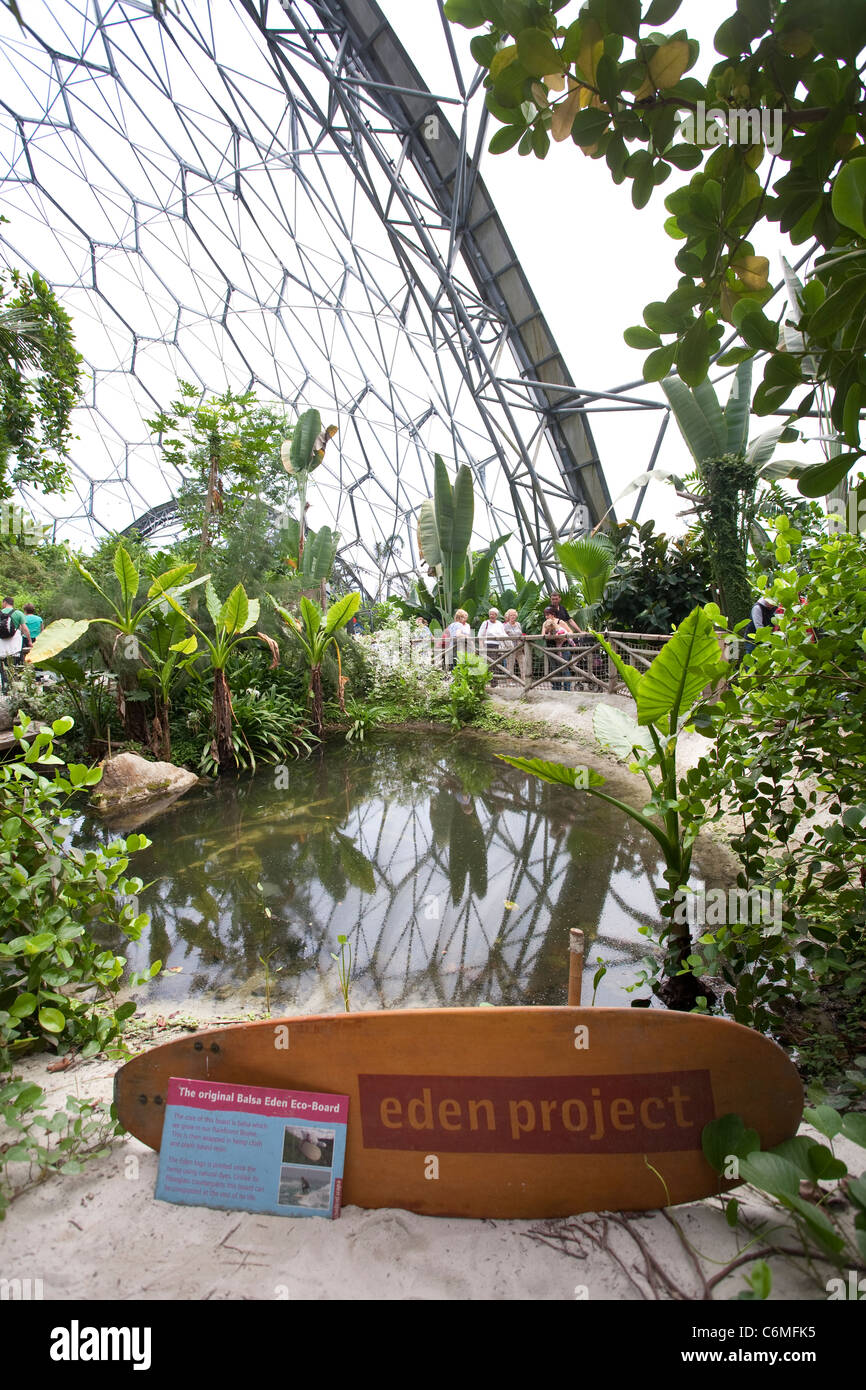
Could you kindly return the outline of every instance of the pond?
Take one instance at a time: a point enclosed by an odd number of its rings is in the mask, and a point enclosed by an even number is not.
[[[112,942],[138,971],[160,958],[165,970],[135,997],[173,1009],[192,997],[240,998],[261,1011],[267,993],[274,1012],[308,1012],[342,1007],[335,961],[338,935],[347,935],[354,954],[351,1008],[566,1003],[569,927],[583,928],[587,946],[583,1002],[589,1004],[598,957],[608,966],[595,1002],[627,1006],[638,963],[647,949],[639,927],[659,921],[653,886],[663,886],[662,863],[654,840],[610,805],[569,788],[547,785],[497,760],[494,750],[513,751],[515,741],[434,732],[375,735],[359,746],[334,742],[308,759],[198,788],[144,828],[154,844],[134,857],[133,869],[147,884],[138,901],[152,921],[139,943]],[[100,823],[85,816],[76,837],[79,843],[113,838]]]

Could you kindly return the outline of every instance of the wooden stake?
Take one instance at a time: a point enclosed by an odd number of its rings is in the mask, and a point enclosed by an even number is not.
[[[571,928],[569,935],[569,970],[568,993],[568,1006],[579,1007],[581,1003],[582,977],[584,964],[584,935],[581,929]]]

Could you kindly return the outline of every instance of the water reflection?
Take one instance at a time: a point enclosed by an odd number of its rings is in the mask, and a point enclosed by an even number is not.
[[[360,748],[330,745],[325,754],[290,766],[287,775],[267,768],[251,779],[200,789],[146,828],[154,845],[135,859],[135,871],[149,884],[139,900],[152,919],[148,934],[126,953],[137,970],[159,957],[169,969],[145,990],[145,999],[166,1001],[248,985],[263,994],[263,960],[270,970],[272,1004],[286,1010],[306,1008],[315,991],[336,1008],[338,992],[332,956],[339,933],[349,936],[354,952],[353,1007],[566,1002],[568,928],[582,926],[587,938],[586,1003],[598,955],[609,965],[597,1002],[624,1004],[645,944],[637,928],[658,918],[652,884],[662,885],[662,865],[653,839],[603,802],[540,782],[498,761],[485,742],[427,733],[376,738]],[[111,838],[96,822],[83,820],[77,839]]]

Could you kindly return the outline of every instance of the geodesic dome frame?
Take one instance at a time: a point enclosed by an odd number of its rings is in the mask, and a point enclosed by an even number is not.
[[[48,500],[62,530],[79,541],[138,521],[145,533],[170,523],[176,477],[168,476],[146,422],[173,398],[180,377],[208,392],[251,388],[296,410],[315,405],[340,431],[319,472],[311,520],[340,528],[342,560],[372,588],[380,571],[396,580],[419,566],[414,516],[432,489],[432,453],[471,465],[476,482],[476,534],[484,538],[511,531],[508,558],[525,573],[553,579],[553,541],[597,523],[612,506],[585,407],[603,393],[576,389],[478,171],[486,120],[473,131],[473,82],[463,75],[445,23],[458,95],[432,96],[374,0],[227,0],[223,3],[69,0],[59,7],[26,5],[21,29],[3,9],[2,202],[10,222],[0,238],[0,256],[8,264],[39,268],[71,314],[90,378],[77,421],[70,496]]]

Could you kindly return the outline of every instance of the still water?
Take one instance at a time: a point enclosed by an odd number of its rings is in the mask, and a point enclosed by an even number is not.
[[[599,957],[608,969],[598,988],[597,1003],[626,1005],[636,996],[625,993],[647,948],[638,927],[658,920],[653,886],[663,886],[662,865],[654,840],[614,808],[584,793],[543,783],[496,760],[494,740],[436,733],[375,735],[360,747],[335,742],[309,759],[195,790],[144,828],[154,844],[134,857],[133,869],[148,885],[138,900],[152,921],[138,944],[116,943],[135,970],[162,959],[164,972],[135,997],[175,1009],[188,997],[246,997],[248,1007],[262,1010],[267,983],[274,1012],[342,1008],[335,962],[338,935],[347,935],[353,951],[352,1008],[566,1003],[569,927],[582,927],[587,942],[584,1002],[589,1004]],[[78,838],[113,838],[98,821],[84,820]]]

